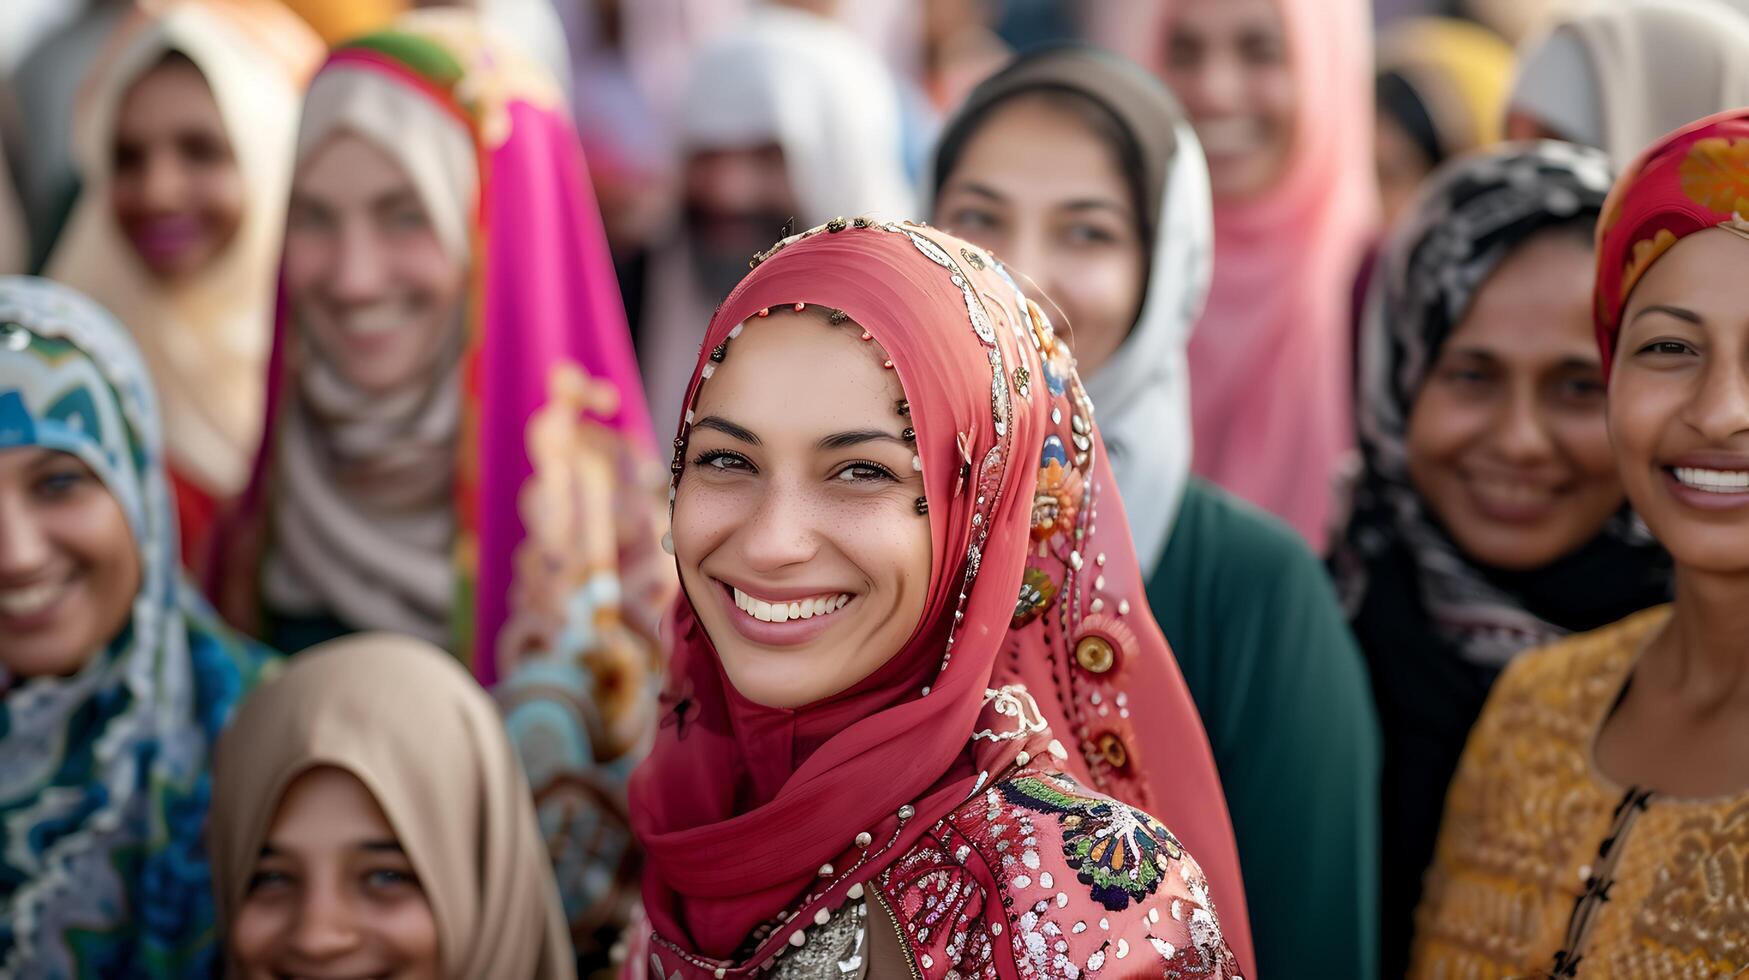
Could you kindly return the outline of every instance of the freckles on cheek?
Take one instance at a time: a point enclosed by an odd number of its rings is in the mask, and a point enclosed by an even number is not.
[[[672,523],[672,529],[677,555],[697,560],[721,543],[745,515],[745,509],[738,495],[718,488],[689,483],[687,477],[683,477],[677,494]]]

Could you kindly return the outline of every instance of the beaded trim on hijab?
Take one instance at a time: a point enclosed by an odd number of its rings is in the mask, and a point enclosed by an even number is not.
[[[954,496],[966,492],[975,471],[980,476],[972,490],[978,494],[972,520],[973,538],[966,555],[966,570],[938,674],[947,667],[973,581],[979,572],[991,514],[998,502],[1001,477],[1012,449],[1009,436],[1013,415],[1010,384],[1019,398],[1031,399],[1030,377],[1023,365],[1010,374],[998,344],[995,324],[972,285],[952,257],[935,242],[903,226],[860,217],[848,222],[842,217],[785,238],[754,257],[749,264],[752,269],[790,245],[818,234],[835,234],[851,227],[906,235],[919,252],[948,271],[963,295],[970,323],[984,345],[992,369],[991,418],[998,440],[977,468],[970,453],[971,433],[959,434],[962,461]],[[1004,742],[1032,737],[1048,731],[1048,723],[1032,695],[1020,685],[985,690],[985,702],[997,715],[1013,722],[1001,731],[989,728],[971,732],[971,739]],[[818,869],[822,889],[804,899],[802,906],[812,903],[873,858],[896,845],[916,809],[907,803],[896,811],[898,823],[885,843],[877,847],[872,832],[859,832],[852,843],[863,852],[855,864],[841,871],[829,863]],[[1030,323],[1012,325],[1017,335],[1039,350],[1047,349],[1055,334],[1047,316],[1022,293],[1000,264],[971,249],[961,249],[961,258],[976,270],[994,267],[1013,290]],[[1094,446],[1089,433],[1092,406],[1078,390],[1073,424],[1077,463],[1087,466]],[[695,412],[689,405],[673,443],[669,495],[671,516]],[[701,370],[700,386],[710,379],[744,329],[745,323],[733,326],[725,340],[712,350]],[[695,957],[655,937],[667,950],[722,977],[728,968]],[[755,946],[794,920],[767,923],[753,939]],[[802,948],[808,939],[806,925],[795,929],[788,938],[790,947]],[[832,326],[851,322],[848,314],[834,308],[826,317]],[[908,420],[911,415],[910,401],[902,399],[893,406],[897,415]],[[1047,749],[1057,759],[1067,759],[1067,750],[1054,738]],[[986,787],[991,773],[982,773],[969,794],[974,796]],[[864,898],[863,885],[853,885],[845,896],[853,902]],[[918,515],[928,514],[928,497],[916,498]],[[908,425],[903,432],[906,440],[915,443],[915,428]],[[1033,760],[1024,750],[1015,760],[1021,766]],[[922,458],[913,454],[913,470],[922,473]],[[768,318],[775,308],[757,310],[754,318]],[[799,314],[808,304],[797,301],[788,307]],[[864,329],[858,339],[872,343],[872,333]],[[1078,551],[1070,559],[1079,568]],[[931,688],[925,685],[920,694],[927,697]],[[892,360],[886,359],[882,366],[893,369]]]
[[[874,229],[907,236],[918,251],[950,273],[953,284],[961,290],[973,330],[984,345],[992,369],[991,417],[998,440],[979,466],[977,507],[972,516],[973,539],[966,556],[967,568],[938,674],[949,664],[971,585],[980,569],[990,513],[995,509],[1002,473],[1008,463],[1011,414],[1009,375],[997,339],[994,321],[954,258],[933,241],[895,222],[880,223],[861,215],[848,221],[841,217],[784,238],[751,259],[748,267],[755,268],[792,244],[820,234],[837,234],[849,228]],[[1029,312],[1029,325],[1012,324],[1017,334],[1042,352],[1055,334],[1043,310],[1025,296],[1000,265],[969,248],[961,248],[965,260],[979,270],[991,265],[1015,290],[1018,307]],[[695,412],[689,405],[673,445],[669,501],[671,518]],[[1088,435],[1091,404],[1083,404],[1073,418],[1077,465],[1084,467],[1090,462],[1093,444]],[[729,345],[742,334],[745,324],[736,324],[702,367],[700,384],[712,378],[717,365],[726,359]],[[962,493],[975,468],[969,453],[970,435],[962,432],[959,439],[964,458],[954,496]],[[1023,367],[1014,374],[1014,384],[1021,397],[1030,398],[1029,379]],[[928,500],[920,497],[915,505],[920,515],[928,513]],[[913,455],[913,470],[922,473],[922,459]],[[770,307],[759,310],[755,317],[769,317]],[[791,307],[799,313],[806,304],[797,302]],[[1078,401],[1085,402],[1085,395],[1077,389]],[[926,697],[932,688],[925,686],[921,692]],[[1078,552],[1071,559],[1079,566]],[[862,338],[872,340],[866,329]],[[883,366],[893,367],[890,359]]]

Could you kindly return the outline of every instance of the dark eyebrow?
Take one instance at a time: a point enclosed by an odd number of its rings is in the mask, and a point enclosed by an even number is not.
[[[390,839],[372,839],[353,843],[351,846],[364,851],[400,854],[405,855],[405,850],[398,841]],[[259,858],[286,856],[286,852],[268,841],[260,847]]]
[[[763,445],[757,435],[738,425],[716,416],[709,416],[696,422],[694,427],[700,429],[708,429],[720,432],[744,443],[755,446]]]
[[[983,184],[973,181],[964,181],[956,184],[954,189],[961,190],[997,201],[1006,201],[1008,197],[995,189]]]
[[[1482,347],[1455,347],[1450,349],[1442,356],[1459,357],[1465,357],[1490,361],[1498,361],[1498,357],[1493,351]]]
[[[401,187],[384,193],[375,198],[370,205],[373,210],[386,211],[410,206],[422,209],[422,203],[416,191],[411,188]]]
[[[876,429],[839,432],[823,437],[817,444],[818,448],[824,450],[837,450],[874,441],[888,441],[909,446],[909,442],[900,436]]]
[[[1117,202],[1105,199],[1077,199],[1065,203],[1060,206],[1065,210],[1077,211],[1096,210],[1108,210],[1127,217],[1131,212],[1129,208]]]
[[[1635,314],[1633,320],[1637,322],[1642,317],[1650,313],[1658,312],[1695,325],[1702,325],[1702,319],[1698,314],[1683,308],[1660,304],[1655,304],[1646,307]]]

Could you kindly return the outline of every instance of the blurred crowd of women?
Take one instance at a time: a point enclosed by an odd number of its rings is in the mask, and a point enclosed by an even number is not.
[[[1749,11],[1744,0],[301,0],[5,0],[0,13],[0,977],[682,978],[1727,978],[1749,973]]]

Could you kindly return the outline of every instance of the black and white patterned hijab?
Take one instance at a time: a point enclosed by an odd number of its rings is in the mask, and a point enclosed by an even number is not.
[[[1339,587],[1351,617],[1362,607],[1373,572],[1397,549],[1405,550],[1416,570],[1421,618],[1465,660],[1497,670],[1523,651],[1593,625],[1549,610],[1622,608],[1618,616],[1639,608],[1662,552],[1627,510],[1608,524],[1580,562],[1563,559],[1531,574],[1505,575],[1480,568],[1464,555],[1426,510],[1408,475],[1406,435],[1411,408],[1448,338],[1462,321],[1478,290],[1506,256],[1541,231],[1576,222],[1596,223],[1613,178],[1604,153],[1572,144],[1545,142],[1510,144],[1454,160],[1430,177],[1383,247],[1370,289],[1361,332],[1357,419],[1363,468],[1352,488],[1352,513],[1333,560]],[[1593,592],[1617,587],[1624,593],[1619,604]],[[1597,575],[1600,563],[1621,574]]]

